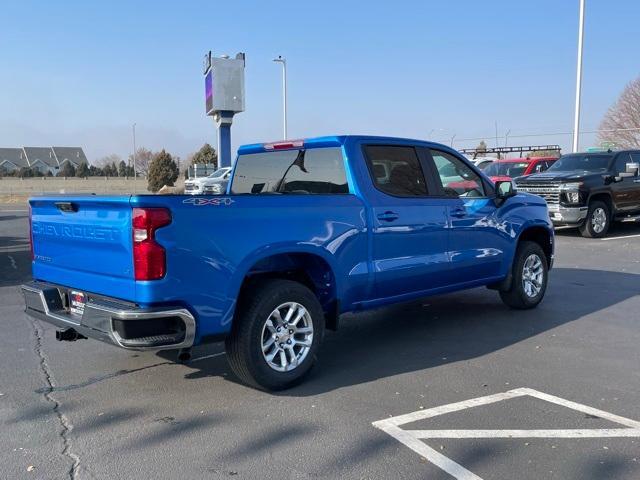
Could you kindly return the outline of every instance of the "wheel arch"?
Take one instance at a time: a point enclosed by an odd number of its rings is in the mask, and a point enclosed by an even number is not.
[[[328,329],[337,329],[337,320],[339,313],[339,276],[336,272],[336,267],[333,263],[333,258],[322,249],[311,246],[298,248],[287,247],[273,248],[251,255],[238,269],[233,282],[236,300],[241,301],[243,296],[249,294],[251,286],[262,279],[275,278],[294,280],[306,286],[315,294],[323,309]]]
[[[609,214],[613,216],[614,205],[612,195],[608,192],[597,192],[590,195],[588,199],[587,206],[594,201],[601,201],[607,205],[609,209]]]
[[[525,241],[531,241],[539,244],[544,252],[547,259],[547,264],[550,269],[552,264],[554,249],[554,236],[553,231],[549,229],[549,227],[541,225],[531,225],[524,228],[519,234],[516,246]]]
[[[511,287],[513,279],[513,264],[516,258],[516,253],[521,242],[530,241],[537,243],[541,247],[547,258],[547,266],[550,270],[553,264],[554,242],[554,236],[553,229],[547,225],[537,224],[530,224],[523,227],[519,233],[513,247],[513,254],[509,263],[509,267],[507,275],[502,281],[488,285],[488,288],[495,290],[506,290]]]

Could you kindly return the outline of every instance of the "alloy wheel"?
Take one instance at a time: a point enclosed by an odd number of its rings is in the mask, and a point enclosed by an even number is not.
[[[269,367],[280,372],[285,372],[293,370],[303,362],[309,353],[313,340],[314,331],[311,316],[304,306],[296,302],[287,302],[275,308],[266,320],[262,330],[262,354]]]

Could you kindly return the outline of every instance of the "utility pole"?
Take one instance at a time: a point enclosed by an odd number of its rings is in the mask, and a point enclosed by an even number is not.
[[[287,80],[286,63],[286,59],[279,55],[277,58],[273,59],[273,61],[282,65],[282,75],[283,73],[282,82],[283,106],[283,132],[284,136],[283,139],[288,139],[287,132]]]
[[[580,117],[581,95],[582,66],[583,48],[584,24],[585,0],[580,0],[579,17],[578,42],[577,67],[576,80],[575,112],[574,119],[574,124],[573,139],[572,152],[575,153],[579,150],[579,137]]]
[[[136,162],[136,123],[133,123],[132,127],[133,133],[133,158],[134,180],[134,186],[133,184],[134,194],[136,191],[137,169]]]

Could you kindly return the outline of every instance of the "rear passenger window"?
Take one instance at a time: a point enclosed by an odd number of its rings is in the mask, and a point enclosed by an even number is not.
[[[235,194],[262,194],[266,193],[289,194],[344,194],[349,193],[349,188],[347,183],[342,152],[340,148],[313,148],[309,149],[272,151],[252,154],[238,155],[231,192]]]
[[[453,197],[481,197],[485,196],[484,186],[481,178],[465,163],[461,160],[448,153],[436,150],[431,150],[431,154],[440,178],[445,195]]]
[[[385,146],[369,145],[364,148],[367,163],[375,186],[383,192],[395,196],[408,197],[428,195],[425,180],[416,151],[413,147],[397,146]]]

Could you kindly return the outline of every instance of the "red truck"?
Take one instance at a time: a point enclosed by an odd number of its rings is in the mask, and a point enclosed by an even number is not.
[[[557,157],[531,157],[529,158],[520,158],[502,159],[494,161],[484,169],[484,173],[494,181],[502,181],[514,178],[542,172],[548,169],[557,159]]]

